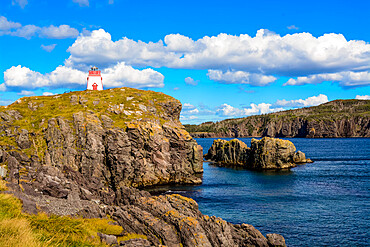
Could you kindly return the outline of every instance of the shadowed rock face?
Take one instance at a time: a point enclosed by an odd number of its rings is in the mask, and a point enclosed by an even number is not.
[[[296,149],[293,143],[287,140],[283,140],[275,138],[264,137],[260,140],[252,139],[250,148],[248,148],[246,144],[239,140],[235,139],[230,141],[222,140],[215,140],[205,157],[208,160],[224,165],[240,166],[249,169],[259,170],[274,169],[284,169],[294,167],[300,163],[306,163],[313,162],[309,159],[306,159],[305,155],[302,151],[295,152]]]
[[[90,217],[105,217],[109,215],[123,227],[123,234],[133,233],[146,236],[148,240],[142,239],[125,241],[122,246],[158,246],[162,244],[168,246],[238,246],[270,246],[278,237],[269,240],[251,225],[234,225],[214,216],[210,217],[201,214],[195,201],[179,195],[152,196],[147,192],[133,188],[164,184],[194,184],[201,183],[201,179],[197,176],[203,172],[202,163],[202,149],[184,129],[179,121],[181,104],[173,98],[160,94],[127,88],[94,92],[76,92],[53,97],[25,98],[7,108],[0,108],[0,166],[6,169],[8,186],[15,195],[23,201],[24,211],[31,213],[43,211],[51,214]],[[115,238],[101,235],[104,241],[114,243]],[[141,97],[136,102],[134,97]]]

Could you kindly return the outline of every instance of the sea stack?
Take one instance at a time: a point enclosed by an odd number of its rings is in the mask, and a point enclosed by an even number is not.
[[[215,140],[205,157],[206,159],[221,165],[242,167],[248,169],[258,170],[281,169],[286,169],[294,167],[298,164],[307,163],[311,163],[312,161],[306,158],[304,153],[300,151],[296,152],[296,149],[293,143],[288,140],[284,140],[276,138],[265,137],[260,140],[252,139],[250,148],[243,142],[237,139],[229,141],[219,139]]]

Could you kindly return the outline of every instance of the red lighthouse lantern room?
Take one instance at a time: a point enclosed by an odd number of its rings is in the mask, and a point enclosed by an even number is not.
[[[101,72],[97,67],[93,66],[89,71],[89,74],[87,78],[87,90],[103,90],[103,85],[102,81]]]

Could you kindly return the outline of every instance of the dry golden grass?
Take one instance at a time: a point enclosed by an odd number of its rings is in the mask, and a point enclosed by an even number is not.
[[[91,219],[75,218],[64,216],[48,215],[44,213],[36,215],[29,215],[21,212],[22,204],[19,199],[10,194],[0,194],[0,247],[13,246],[26,246],[24,247],[42,246],[107,246],[100,242],[100,238],[97,236],[97,232],[112,235],[119,235],[124,231],[121,226],[113,224],[111,219]],[[5,181],[0,180],[0,190],[6,190]]]
[[[35,235],[30,227],[29,222],[25,219],[5,219],[0,221],[0,246],[5,247],[32,247],[41,246],[39,241],[35,237]]]

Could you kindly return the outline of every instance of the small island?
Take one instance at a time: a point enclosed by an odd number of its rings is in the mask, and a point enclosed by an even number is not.
[[[227,166],[233,166],[242,167],[248,169],[257,170],[288,169],[294,167],[298,164],[309,163],[314,162],[310,159],[307,159],[304,153],[300,151],[296,152],[296,148],[292,142],[288,140],[284,140],[276,138],[265,137],[260,140],[252,139],[250,148],[243,142],[237,139],[235,139],[228,141],[219,139],[214,141],[207,154],[204,156],[206,160],[212,161],[220,165]]]

